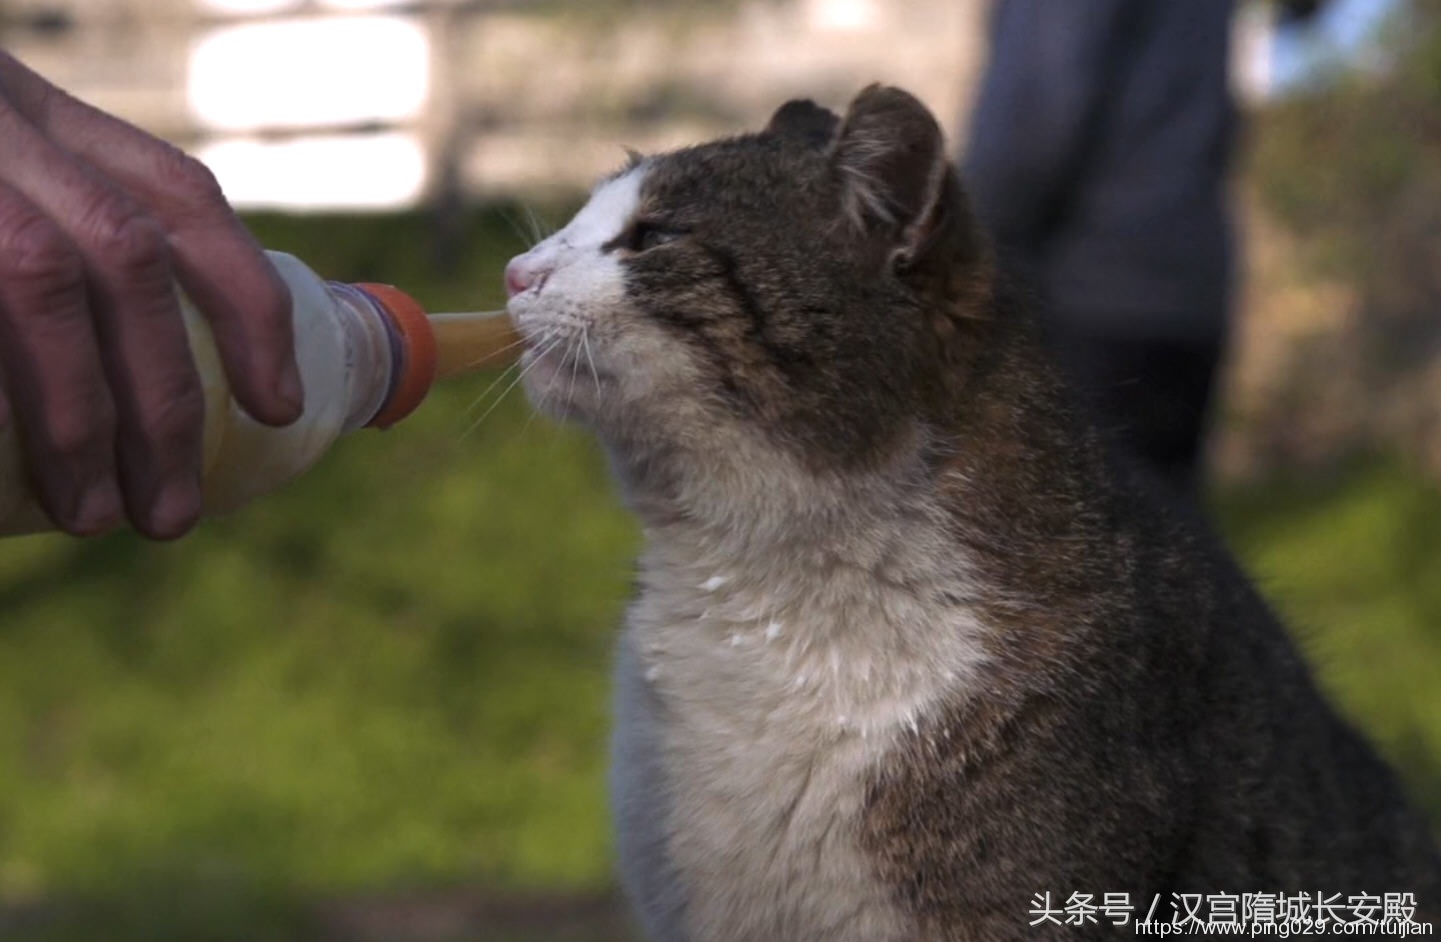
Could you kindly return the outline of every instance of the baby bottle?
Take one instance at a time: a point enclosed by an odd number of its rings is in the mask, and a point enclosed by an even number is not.
[[[386,428],[408,415],[425,398],[435,377],[513,360],[517,337],[503,314],[441,314],[432,320],[410,296],[388,285],[326,282],[288,253],[268,252],[269,259],[290,289],[296,358],[304,392],[304,411],[294,423],[277,429],[252,419],[232,398],[209,325],[182,293],[181,308],[206,401],[202,456],[204,512],[226,511],[287,483],[316,463],[340,435],[365,427]],[[13,423],[0,430],[0,534],[8,535],[54,529],[27,482],[20,443]]]

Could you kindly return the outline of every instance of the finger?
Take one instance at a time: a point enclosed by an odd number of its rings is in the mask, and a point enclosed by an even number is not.
[[[66,236],[18,192],[0,181],[0,369],[6,381],[6,397],[16,420],[36,493],[48,515],[61,528],[78,535],[98,533],[117,524],[123,511],[114,462],[114,411],[92,331],[81,258]]]
[[[121,202],[97,225],[99,252],[89,256],[92,308],[101,354],[116,407],[118,426],[116,445],[120,480],[129,518],[143,534],[160,539],[176,538],[191,529],[200,514],[202,446],[205,416],[203,392],[184,329],[160,226]]]
[[[231,387],[238,401],[255,417],[275,425],[293,421],[301,412],[303,393],[295,360],[290,297],[286,287],[254,239],[230,209],[215,178],[204,165],[175,148],[58,90],[11,58],[0,54],[0,82],[22,113],[51,140],[114,179],[164,227],[174,273],[212,325]]]
[[[161,538],[177,536],[190,528],[200,511],[200,466],[204,413],[203,396],[180,313],[163,230],[126,195],[42,137],[19,116],[0,105],[0,166],[11,184],[64,233],[84,261],[82,280],[88,295],[90,314],[117,419],[116,455],[121,486],[130,519],[142,533]]]

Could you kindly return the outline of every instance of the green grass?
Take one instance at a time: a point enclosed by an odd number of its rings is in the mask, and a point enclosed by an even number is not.
[[[1223,494],[1216,506],[1221,525],[1262,590],[1285,617],[1318,671],[1324,689],[1404,773],[1415,799],[1427,807],[1434,822],[1441,826],[1441,487],[1398,462],[1375,460],[1354,465],[1325,478],[1280,480]]]
[[[520,434],[526,416],[519,400],[464,440],[466,392],[452,389],[409,428],[348,441],[319,469],[295,487],[171,546],[152,546],[126,534],[91,543],[32,537],[0,547],[0,749],[0,890],[100,889],[138,868],[219,868],[290,884],[336,888],[466,878],[507,885],[592,885],[606,878],[599,743],[605,738],[604,673],[611,631],[626,590],[630,525],[607,498],[604,471],[588,444],[538,425]]]
[[[124,533],[93,541],[38,536],[0,543],[0,909],[34,901],[62,901],[62,919],[8,932],[7,939],[314,939],[312,901],[368,893],[480,886],[487,892],[592,892],[612,884],[603,774],[609,650],[629,586],[637,532],[612,495],[601,456],[586,438],[532,417],[517,393],[472,431],[473,404],[492,377],[481,376],[442,388],[414,417],[388,433],[357,433],[298,483],[173,545],[152,545]],[[1305,632],[1329,689],[1404,768],[1415,791],[1441,816],[1441,491],[1405,470],[1379,462],[1322,482],[1280,482],[1221,495],[1220,516],[1266,587]],[[296,253],[330,276],[395,280],[433,307],[498,306],[499,266],[521,243],[494,214],[469,219],[455,270],[436,274],[421,220],[256,220],[263,242]]]

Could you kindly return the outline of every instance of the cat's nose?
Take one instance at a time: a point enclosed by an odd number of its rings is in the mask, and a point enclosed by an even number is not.
[[[514,296],[542,284],[549,273],[550,268],[537,264],[523,255],[513,258],[507,265],[505,271],[505,282],[508,296]]]

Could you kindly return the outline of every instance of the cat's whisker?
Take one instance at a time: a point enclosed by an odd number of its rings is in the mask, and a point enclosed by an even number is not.
[[[465,368],[471,368],[479,366],[488,361],[493,360],[523,345],[528,342],[526,338],[521,338],[489,352],[469,361],[465,364]]]
[[[468,415],[483,405],[495,388],[510,379],[510,374],[521,369],[521,363],[519,359],[505,367],[489,385],[479,394],[465,410]],[[470,365],[474,366],[497,355],[529,342],[526,338],[521,338],[483,357],[473,361]],[[563,338],[554,338],[545,344],[542,354],[547,353],[563,340]]]
[[[524,437],[540,410],[533,409],[527,417],[521,427],[519,434]],[[535,405],[539,406],[544,405],[548,407],[550,395],[548,392],[542,391],[539,397],[539,402]]]
[[[549,227],[544,223],[533,207],[524,203],[523,208],[526,215],[533,241],[532,245],[541,243],[552,234]]]
[[[502,209],[497,213],[506,223],[517,238],[529,249],[534,247],[541,240],[534,237],[533,226],[523,227],[517,219],[506,210]]]
[[[538,407],[531,410],[521,427],[519,434],[523,436],[526,434],[542,408],[549,409],[555,394],[543,386],[538,392],[538,401],[534,404]]]
[[[482,405],[493,390],[509,379],[509,374],[520,369],[520,363],[518,361],[504,368],[497,376],[472,402],[465,410],[467,414],[471,414]]]
[[[580,346],[572,336],[561,360],[561,369],[563,370],[566,359],[571,358],[571,372],[569,384],[563,401],[573,401],[580,358]],[[559,427],[552,425],[551,452],[553,455],[562,440]],[[522,431],[534,420],[536,413],[532,413]]]
[[[548,409],[555,400],[559,398],[557,393],[549,387],[543,386],[537,391],[539,400],[535,405]],[[525,435],[543,408],[537,408],[532,410],[521,427],[520,434]],[[561,358],[560,370],[564,369],[565,360],[574,349],[573,345],[566,349]],[[560,441],[558,426],[552,425],[552,443]],[[561,338],[556,344],[565,342],[570,338]]]
[[[495,398],[488,408],[463,431],[459,439],[464,439],[477,429],[494,411],[511,391],[522,382],[526,374],[532,370],[558,345],[564,341],[565,337],[558,337],[550,341],[548,345],[541,349],[531,363],[518,371],[513,379]]]
[[[573,401],[578,374],[580,359],[580,345],[576,343],[573,343],[567,348],[566,355],[572,357],[572,363],[569,386],[567,392],[567,399]],[[581,336],[584,337],[584,329]]]
[[[587,326],[582,328],[581,337],[581,343],[589,364],[592,377],[594,382],[596,395],[598,401],[601,395],[598,372],[596,365],[588,340],[589,327]]]

